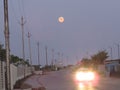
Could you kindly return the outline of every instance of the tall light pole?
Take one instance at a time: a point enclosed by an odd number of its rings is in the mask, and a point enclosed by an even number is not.
[[[64,62],[63,57],[63,52],[61,55],[61,60],[62,66]]]
[[[54,64],[54,49],[52,49],[52,62],[51,63],[53,67]]]
[[[58,63],[60,59],[60,52],[56,53],[58,54]]]
[[[5,41],[6,55],[6,90],[11,90],[11,84],[10,71],[10,46],[9,43],[10,45],[9,41],[10,43],[9,38],[9,24],[8,11],[8,0],[4,0],[4,29]]]
[[[111,61],[113,59],[112,52],[112,47],[109,47],[110,49]]]
[[[31,48],[31,44],[30,39],[31,35],[28,31],[28,36],[27,34],[28,40],[29,48],[29,52],[30,62],[29,60],[31,67],[32,65],[32,59]]]
[[[37,43],[38,51],[38,64],[40,67],[40,58],[39,47],[39,42]]]
[[[2,53],[2,48],[3,46],[0,41],[0,57],[1,63],[0,61],[1,67],[1,73],[4,73],[3,68],[4,68],[3,65],[2,60],[3,62]],[[4,77],[2,74],[1,77],[1,78],[5,78]],[[5,82],[3,81],[5,80],[1,79],[1,82]],[[3,83],[1,83],[2,87],[3,89]]]
[[[21,23],[20,23],[22,31],[22,48],[23,60],[25,60],[25,56],[24,45],[24,25],[26,22],[24,20],[23,15],[21,18]]]
[[[45,46],[46,56],[46,66],[48,66],[48,62],[47,53],[47,46]]]
[[[24,61],[25,60],[25,56],[24,45],[24,25],[26,22],[25,23],[24,19],[22,15],[20,25],[21,25],[22,33],[22,49],[23,59]],[[25,77],[25,64],[23,60],[24,67],[24,79]]]
[[[69,57],[67,56],[66,58],[67,62],[67,67],[69,64]]]
[[[118,45],[118,59],[120,59],[120,55],[119,48],[119,43]]]
[[[116,44],[118,48],[118,59],[120,59],[120,53],[119,48],[120,50],[119,45],[120,44]]]

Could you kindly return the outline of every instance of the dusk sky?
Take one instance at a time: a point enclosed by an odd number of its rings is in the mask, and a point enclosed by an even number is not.
[[[113,57],[114,59],[118,58],[117,53],[117,46],[115,43],[120,44],[120,0],[8,0],[9,2],[9,18],[10,40],[10,46],[11,54],[13,54],[22,58],[22,35],[21,28],[20,24],[21,16],[23,16],[26,22],[24,26],[25,38],[25,59],[29,59],[28,41],[27,34],[29,31],[31,34],[31,40],[32,56],[32,60],[33,64],[37,64],[38,63],[37,42],[40,42],[40,61],[43,66],[45,63],[45,46],[49,47],[48,48],[48,56],[49,64],[51,63],[52,55],[52,49],[54,49],[55,54],[54,54],[56,59],[58,59],[58,52],[59,52],[61,56],[63,53],[63,57],[64,63],[67,63],[67,56],[68,58],[68,63],[70,64],[74,64],[79,60],[85,57],[90,57],[90,56],[95,54],[100,50],[106,49],[109,55],[110,55],[110,47],[114,48],[113,49]],[[4,23],[3,0],[0,0],[0,43],[4,44]],[[58,22],[58,17],[61,17],[60,16],[64,17],[65,21],[62,23]]]

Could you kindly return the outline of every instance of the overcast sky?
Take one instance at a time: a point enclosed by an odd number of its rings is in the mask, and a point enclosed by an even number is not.
[[[26,22],[24,26],[25,36],[25,55],[26,59],[29,59],[28,40],[27,36],[26,36],[28,32],[30,32],[32,36],[31,36],[32,58],[33,64],[37,64],[37,56],[38,58],[37,49],[37,42],[40,42],[40,61],[43,66],[45,63],[45,46],[49,47],[48,48],[48,59],[50,64],[52,57],[52,49],[54,49],[55,54],[55,58],[58,59],[58,51],[62,57],[63,53],[64,63],[67,63],[66,59],[68,58],[68,63],[74,64],[76,63],[77,59],[80,59],[84,57],[88,57],[96,53],[100,50],[106,49],[109,53],[110,51],[110,47],[114,48],[113,49],[113,55],[114,59],[117,58],[117,47],[114,43],[120,43],[120,0],[8,0],[9,2],[9,20],[10,36],[10,40],[11,54],[18,55],[16,56],[22,57],[22,38],[20,22],[21,16],[23,16]],[[4,44],[4,32],[3,25],[4,27],[3,16],[4,12],[3,11],[3,0],[0,0],[0,42]],[[58,23],[58,17],[63,16],[65,20],[63,23]]]

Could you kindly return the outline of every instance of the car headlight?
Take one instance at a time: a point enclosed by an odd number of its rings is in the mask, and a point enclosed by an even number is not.
[[[86,72],[86,79],[89,80],[94,80],[95,76],[96,75],[92,72],[88,72],[87,74]]]
[[[76,75],[76,80],[81,81],[89,81],[94,80],[95,76],[93,72],[77,72]]]

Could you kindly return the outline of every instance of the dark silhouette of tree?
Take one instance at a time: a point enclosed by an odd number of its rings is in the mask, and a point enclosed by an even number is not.
[[[104,64],[104,62],[108,57],[108,53],[104,50],[102,51],[100,51],[96,54],[92,56],[91,57],[92,62],[95,66],[96,65]]]
[[[89,68],[90,67],[96,69],[97,69],[98,65],[104,64],[104,62],[108,57],[108,53],[104,50],[102,51],[100,51],[92,56],[91,57],[90,59],[86,58],[83,58],[80,63],[80,66],[83,67],[88,67]]]
[[[2,44],[0,44],[0,59],[1,61],[5,61],[6,57],[6,50],[4,49]]]
[[[28,60],[25,60],[25,61],[17,56],[13,55],[10,55],[10,63],[14,63],[15,65],[24,64],[29,65],[29,64]],[[0,59],[1,61],[5,61],[6,59],[6,50],[4,49],[2,44],[0,44]]]
[[[87,58],[83,58],[81,61],[81,66],[88,67],[91,65],[91,60]]]
[[[11,55],[11,63],[16,63],[20,61],[20,58],[17,56]]]

